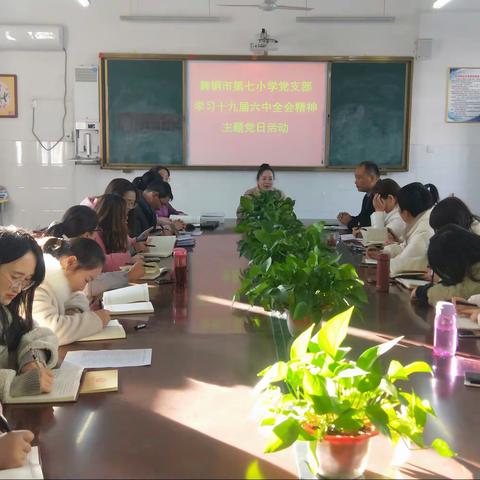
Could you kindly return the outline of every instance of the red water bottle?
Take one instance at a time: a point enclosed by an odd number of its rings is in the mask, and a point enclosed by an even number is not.
[[[174,272],[176,285],[180,287],[184,287],[187,282],[187,253],[186,249],[182,248],[174,248],[173,252],[174,258]]]
[[[376,283],[376,287],[377,291],[381,292],[388,293],[389,289],[390,271],[390,256],[386,253],[380,253],[377,258]]]

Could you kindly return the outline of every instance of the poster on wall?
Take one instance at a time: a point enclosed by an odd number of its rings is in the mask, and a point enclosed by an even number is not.
[[[473,123],[480,122],[480,68],[467,67],[463,68],[452,68],[449,68],[447,103],[447,122],[454,123]]]
[[[17,76],[12,74],[0,74],[0,118],[15,118],[18,116],[17,105]]]

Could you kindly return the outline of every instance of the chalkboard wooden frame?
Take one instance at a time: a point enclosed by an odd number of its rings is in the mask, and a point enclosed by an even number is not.
[[[399,171],[407,171],[409,164],[409,147],[411,116],[413,70],[413,57],[379,56],[288,56],[220,55],[168,54],[139,54],[117,53],[100,53],[99,84],[100,106],[100,135],[101,169],[139,170],[151,168],[153,164],[122,164],[110,162],[108,155],[108,148],[105,125],[107,121],[106,100],[106,61],[110,59],[139,60],[179,60],[184,63],[183,72],[183,83],[185,87],[185,62],[192,60],[283,62],[326,62],[330,72],[331,64],[335,62],[390,63],[402,63],[406,64],[407,77],[405,87],[405,124],[402,165],[391,167],[381,167],[382,172]],[[274,168],[279,171],[351,171],[355,170],[355,165],[343,166],[329,165],[330,131],[331,110],[330,97],[330,74],[328,74],[327,110],[325,166],[313,167],[299,167],[291,166]],[[186,97],[184,88],[182,120],[183,130],[183,165],[167,165],[171,170],[191,170],[218,171],[222,170],[239,171],[256,171],[258,167],[252,166],[192,166],[187,164],[186,131]]]

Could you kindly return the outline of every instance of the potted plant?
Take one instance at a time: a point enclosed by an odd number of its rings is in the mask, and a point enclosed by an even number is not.
[[[288,233],[278,228],[271,233],[262,229],[256,230],[256,238],[261,240],[262,250],[251,254],[257,261],[251,260],[249,268],[243,272],[242,282],[236,297],[245,297],[249,303],[262,306],[265,310],[283,312],[287,313],[287,324],[292,335],[303,329],[313,322],[317,323],[326,316],[337,313],[352,305],[361,306],[367,299],[362,282],[352,264],[339,264],[339,256],[324,242],[323,224],[314,224],[306,228],[302,226],[296,233]]]
[[[363,474],[366,467],[369,439],[380,432],[397,443],[401,438],[421,447],[425,447],[423,432],[428,416],[434,416],[435,412],[428,401],[398,385],[398,381],[408,381],[410,375],[417,373],[431,373],[431,367],[424,362],[415,362],[405,365],[393,359],[385,369],[379,358],[397,344],[403,337],[366,349],[355,361],[345,358],[351,349],[343,346],[352,312],[352,308],[331,319],[313,336],[313,325],[293,342],[290,352],[290,360],[277,362],[258,374],[263,377],[254,389],[260,395],[259,403],[262,426],[268,428],[271,436],[265,452],[274,452],[288,447],[297,441],[309,442],[309,465],[314,473],[330,478],[355,478]],[[453,452],[443,439],[435,439],[431,446],[443,456],[452,456]]]

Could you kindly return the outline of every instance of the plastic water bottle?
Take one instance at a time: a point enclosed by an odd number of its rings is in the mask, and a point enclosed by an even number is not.
[[[433,355],[440,357],[454,357],[457,347],[456,309],[453,303],[441,301],[436,303],[436,312],[434,326],[434,344]]]

